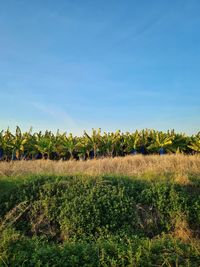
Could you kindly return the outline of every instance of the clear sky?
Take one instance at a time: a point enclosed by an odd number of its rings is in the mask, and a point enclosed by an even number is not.
[[[28,130],[32,126],[35,131],[47,129],[55,131],[59,128],[62,131],[72,132],[78,134],[85,130],[99,127],[107,131],[119,129],[126,131],[145,128],[153,128],[159,130],[173,129],[189,133],[200,131],[200,0],[194,0],[91,0],[36,0],[32,1],[22,0],[0,0],[0,128],[6,129],[8,125],[12,130],[17,125],[21,126],[23,130]]]

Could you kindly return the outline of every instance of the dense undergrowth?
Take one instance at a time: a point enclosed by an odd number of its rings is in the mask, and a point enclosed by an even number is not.
[[[198,178],[193,176],[188,184],[182,184],[174,183],[172,179],[161,180],[157,179],[151,180],[135,178],[104,176],[93,177],[89,176],[43,176],[35,176],[0,179],[0,266],[200,266],[200,244],[199,240],[200,230],[200,184]]]

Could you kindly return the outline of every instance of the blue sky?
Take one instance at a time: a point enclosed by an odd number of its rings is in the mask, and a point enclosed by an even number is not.
[[[0,6],[0,128],[6,129],[9,125],[12,130],[17,124],[27,131],[32,126],[35,131],[48,129],[53,131],[60,130],[79,134],[86,130],[99,127],[106,131],[113,131],[117,129],[124,131],[131,131],[136,129],[149,128],[160,130],[173,129],[191,134],[200,131],[200,0],[142,0],[138,1],[102,0],[70,0],[36,0],[32,1],[22,0],[1,0]]]

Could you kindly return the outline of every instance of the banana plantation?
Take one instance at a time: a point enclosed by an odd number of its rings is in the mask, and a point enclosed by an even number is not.
[[[28,132],[22,132],[18,126],[14,135],[9,129],[0,131],[0,160],[3,161],[17,160],[48,159],[57,160],[61,159],[66,160],[72,159],[81,160],[104,157],[112,157],[139,154],[154,154],[177,153],[192,154],[200,152],[200,132],[195,135],[189,136],[182,133],[177,133],[173,130],[164,132],[146,129],[141,131],[129,132],[124,133],[120,131],[112,132],[101,132],[101,129],[95,130],[94,128],[90,135],[85,131],[82,136],[75,136],[71,134],[61,133],[59,131],[55,134],[50,131],[33,133],[31,128]]]

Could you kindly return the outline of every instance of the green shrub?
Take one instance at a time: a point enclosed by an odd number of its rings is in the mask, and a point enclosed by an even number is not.
[[[122,238],[118,236],[112,236],[102,237],[94,242],[79,241],[75,242],[66,242],[62,244],[63,245],[49,242],[44,238],[40,238],[36,237],[28,238],[13,230],[9,229],[3,233],[0,239],[0,266],[22,266],[26,267],[45,266],[52,266],[56,267],[63,266],[95,266],[93,267],[102,266],[139,266],[143,267],[148,266],[187,266],[198,267],[200,263],[200,256],[197,249],[194,245],[186,244],[176,239],[166,236],[158,238],[152,240],[133,236]]]
[[[186,186],[175,185],[170,182],[148,182],[122,177],[87,177],[83,176],[65,177],[40,177],[31,177],[24,182],[18,184],[0,196],[0,266],[125,266],[199,266],[199,239],[197,239],[197,245],[192,242],[182,242],[171,235],[175,228],[177,221],[181,219],[180,214],[184,215],[193,233],[199,233],[200,217],[200,198],[198,194],[198,185],[192,189]]]
[[[33,179],[22,184],[3,196],[0,203],[0,214],[2,218],[7,214],[15,209],[20,203],[27,202],[28,208],[26,211],[15,224],[16,229],[23,231],[24,233],[41,236],[41,235],[61,241],[66,240],[70,238],[75,239],[86,237],[95,238],[105,234],[131,234],[152,237],[163,232],[167,232],[172,231],[180,214],[184,213],[188,218],[188,222],[198,228],[200,220],[200,200],[198,195],[193,196],[176,187],[172,183],[156,182],[143,182],[136,180],[125,178],[99,177],[94,178],[77,176],[78,177],[41,177]]]

